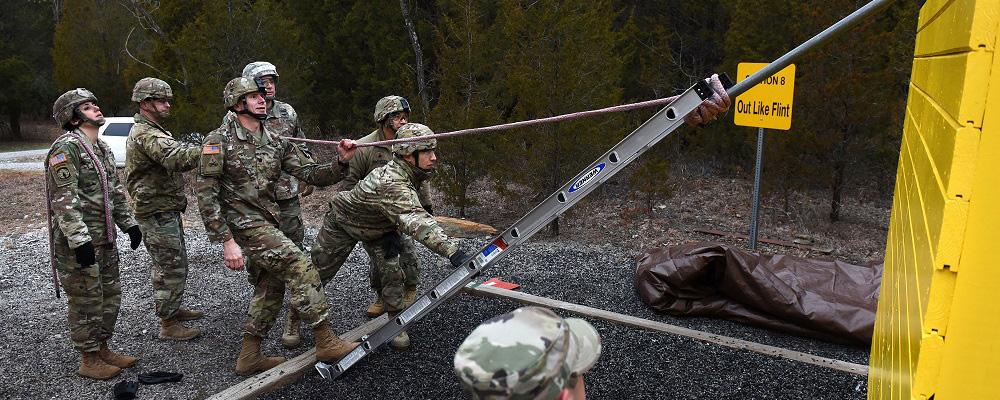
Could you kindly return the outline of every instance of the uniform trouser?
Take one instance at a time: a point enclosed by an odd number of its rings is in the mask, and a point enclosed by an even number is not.
[[[317,267],[324,285],[333,279],[352,251],[355,246],[364,237],[364,232],[357,228],[342,225],[328,215],[311,251],[313,262]],[[381,285],[380,294],[385,304],[387,312],[392,313],[398,312],[405,308],[403,299],[405,275],[400,265],[400,254],[391,254],[381,241],[373,241],[363,243],[372,258],[372,265],[379,266],[379,270],[374,273]]]
[[[304,227],[301,216],[301,209],[298,195],[289,199],[276,201],[279,208],[279,228],[283,234],[300,248],[304,250],[303,244],[304,238]]]
[[[64,239],[55,239],[52,244],[60,283],[68,299],[68,321],[71,339],[76,349],[83,352],[98,351],[101,343],[111,339],[119,312],[121,299],[121,283],[119,279],[119,257],[117,247],[113,244],[95,245],[96,264],[84,267],[80,266],[75,260],[75,254]]]
[[[404,274],[404,285],[406,289],[415,289],[419,284],[419,264],[415,252],[416,252],[414,242],[410,237],[400,233],[402,246],[399,252],[399,264]],[[374,253],[375,249],[380,247],[377,242],[362,242],[363,247],[369,256],[371,261],[370,270],[370,280],[371,288],[377,293],[381,292],[382,286],[380,277],[383,266],[376,263],[378,256]]]
[[[248,260],[247,266],[254,292],[244,329],[247,334],[263,337],[271,330],[282,305],[285,288],[289,289],[291,299],[290,304],[297,309],[302,320],[311,327],[315,327],[327,320],[329,308],[322,286],[319,273],[310,260],[300,249],[277,228],[272,226],[233,230],[234,239],[240,246]]]
[[[153,214],[147,217],[137,219],[143,234],[143,242],[152,260],[151,277],[155,309],[158,316],[162,319],[168,319],[174,316],[180,308],[185,289],[188,272],[188,266],[181,214],[180,212],[164,212]]]

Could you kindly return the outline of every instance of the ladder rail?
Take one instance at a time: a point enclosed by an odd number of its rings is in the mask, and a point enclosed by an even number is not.
[[[685,123],[683,118],[713,94],[711,87],[704,81],[700,81],[684,92],[674,101],[659,111],[640,126],[576,175],[503,232],[499,234],[429,291],[416,299],[414,303],[405,309],[379,329],[366,337],[362,338],[362,343],[334,365],[318,362],[315,367],[324,378],[335,379],[349,368],[405,330],[412,323],[418,320],[459,291],[483,270],[494,265],[506,256],[507,252],[522,244],[552,221],[623,169],[647,150]]]

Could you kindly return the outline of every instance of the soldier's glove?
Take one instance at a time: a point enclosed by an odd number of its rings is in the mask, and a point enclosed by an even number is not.
[[[80,266],[84,267],[92,265],[96,263],[96,256],[94,247],[91,241],[89,241],[73,249],[75,253],[75,258],[77,262]]]
[[[434,215],[433,208],[433,206],[428,204],[429,205],[424,205],[423,207],[429,215]]]
[[[399,255],[402,250],[402,237],[398,231],[393,231],[384,235],[379,239],[384,250],[386,259],[391,259],[399,256]]]
[[[204,135],[198,132],[192,132],[182,137],[182,141],[192,144],[197,145],[201,145],[204,140]]]
[[[462,250],[458,250],[452,255],[448,257],[453,267],[458,267],[463,265],[467,261],[469,257]]]
[[[126,232],[129,236],[131,249],[134,250],[138,248],[142,240],[142,234],[138,226],[139,225],[135,225],[126,230]]]

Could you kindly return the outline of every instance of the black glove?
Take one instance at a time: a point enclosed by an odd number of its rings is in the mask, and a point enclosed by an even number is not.
[[[450,262],[454,267],[458,267],[464,264],[468,260],[468,256],[461,250],[459,250],[449,257]]]
[[[399,256],[403,247],[401,234],[397,231],[392,231],[382,236],[379,240],[386,254],[385,255],[386,259],[391,259]]]
[[[80,266],[84,267],[92,265],[96,263],[96,257],[95,250],[91,241],[88,241],[78,247],[74,249],[75,254],[75,258],[77,262]]]
[[[138,248],[141,243],[142,239],[142,234],[138,226],[139,225],[135,225],[126,230],[126,232],[129,236],[130,242],[130,247],[134,250]]]
[[[429,205],[424,205],[423,208],[425,209],[427,213],[433,216],[434,214],[433,210],[433,206],[428,204]]]

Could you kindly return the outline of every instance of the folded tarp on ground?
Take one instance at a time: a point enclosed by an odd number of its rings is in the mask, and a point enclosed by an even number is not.
[[[645,303],[655,310],[677,316],[712,316],[840,343],[871,344],[882,269],[882,263],[860,266],[837,261],[816,260],[790,256],[750,253],[721,243],[693,243],[651,250],[638,259],[635,284],[640,296]]]

